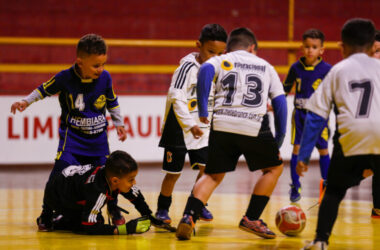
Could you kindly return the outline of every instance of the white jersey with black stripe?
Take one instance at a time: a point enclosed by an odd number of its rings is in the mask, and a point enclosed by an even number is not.
[[[337,129],[335,139],[339,140],[344,154],[346,156],[369,154],[380,154],[380,61],[370,57],[363,53],[356,53],[343,60],[334,66],[322,82],[320,86],[307,103],[306,108],[320,116],[327,119],[333,106],[336,114]]]
[[[274,68],[266,61],[244,50],[239,50],[228,53],[224,55],[211,58],[205,63],[209,63],[214,66],[216,78],[215,89],[215,102],[212,121],[214,130],[239,134],[250,136],[257,136],[261,128],[264,116],[267,112],[267,104],[268,98],[273,99],[278,96],[284,94],[283,86]]]
[[[176,119],[171,119],[170,122],[178,122],[183,131],[184,141],[187,150],[199,149],[207,146],[210,127],[211,126],[200,122],[198,115],[197,95],[196,92],[197,77],[200,66],[196,59],[199,53],[191,53],[180,60],[180,65],[176,70],[173,75],[166,102],[166,107],[163,128],[164,129],[168,120],[169,111],[173,109]],[[195,139],[189,130],[197,124],[202,130],[204,134],[201,138]],[[213,99],[213,94],[211,94],[209,98],[209,111],[211,111],[213,105],[212,101]],[[171,135],[162,135],[166,137]]]

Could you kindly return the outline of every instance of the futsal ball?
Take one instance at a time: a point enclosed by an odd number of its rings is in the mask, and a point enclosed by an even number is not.
[[[276,224],[278,229],[284,234],[288,236],[295,236],[302,232],[305,227],[306,223],[306,216],[302,209],[300,207],[292,205],[290,205],[282,208],[277,212],[276,217]]]

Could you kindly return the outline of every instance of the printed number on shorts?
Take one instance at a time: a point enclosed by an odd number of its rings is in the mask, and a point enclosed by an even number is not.
[[[259,107],[262,103],[262,97],[261,93],[263,92],[261,79],[255,74],[246,75],[245,83],[247,86],[247,93],[243,94],[243,98],[241,103],[243,106],[254,107]],[[237,72],[230,72],[221,80],[222,86],[227,92],[223,105],[227,106],[231,106],[233,103],[234,96],[236,92],[237,78]]]
[[[72,165],[65,168],[62,172],[62,173],[65,177],[72,176],[76,174],[82,175],[91,169],[93,167],[89,164],[87,165],[77,165],[79,166]]]
[[[359,82],[355,81],[349,83],[350,92],[359,91],[360,91],[360,96],[358,105],[356,113],[356,118],[367,118],[369,115],[373,93],[373,86],[371,81],[369,80],[363,80]]]

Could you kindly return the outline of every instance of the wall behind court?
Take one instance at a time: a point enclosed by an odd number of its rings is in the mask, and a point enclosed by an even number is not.
[[[59,137],[58,133],[60,110],[57,96],[43,99],[45,100],[34,103],[22,113],[17,113],[17,115],[12,115],[9,111],[11,103],[22,98],[21,96],[3,97],[0,100],[0,144],[2,149],[0,156],[0,164],[24,164],[53,163],[57,150]],[[163,96],[119,96],[119,103],[121,107],[125,126],[128,137],[125,142],[118,141],[116,132],[111,121],[109,132],[109,142],[111,151],[118,149],[128,151],[139,162],[161,162],[163,157],[163,150],[158,145],[161,134],[161,129],[163,118],[166,98]],[[281,155],[285,160],[289,160],[291,155],[292,149],[290,142],[291,130],[290,123],[292,108],[293,98],[288,96],[288,124],[287,133],[281,151]],[[330,120],[330,126],[333,132],[335,120],[333,116]],[[318,156],[316,149],[312,157],[315,160]],[[273,129],[273,116],[270,116],[271,125]]]

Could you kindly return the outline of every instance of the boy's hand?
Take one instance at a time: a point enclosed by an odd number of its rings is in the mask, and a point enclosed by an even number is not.
[[[296,168],[296,171],[298,175],[303,177],[303,175],[304,177],[303,172],[307,172],[308,170],[308,165],[301,161],[298,161]]]
[[[20,111],[18,112],[22,112],[28,107],[28,103],[26,101],[22,100],[23,101],[16,102],[12,104],[11,109],[11,113],[15,114],[17,109],[18,110]]]
[[[195,139],[199,139],[203,134],[203,131],[196,125],[194,126],[190,129],[190,131]]]
[[[209,121],[207,117],[199,117],[199,118],[202,123],[209,124]]]
[[[122,141],[122,142],[126,140],[127,136],[124,126],[117,126],[116,128],[118,136],[120,141]]]
[[[267,111],[269,112],[273,112],[273,108],[268,102],[267,107]]]

